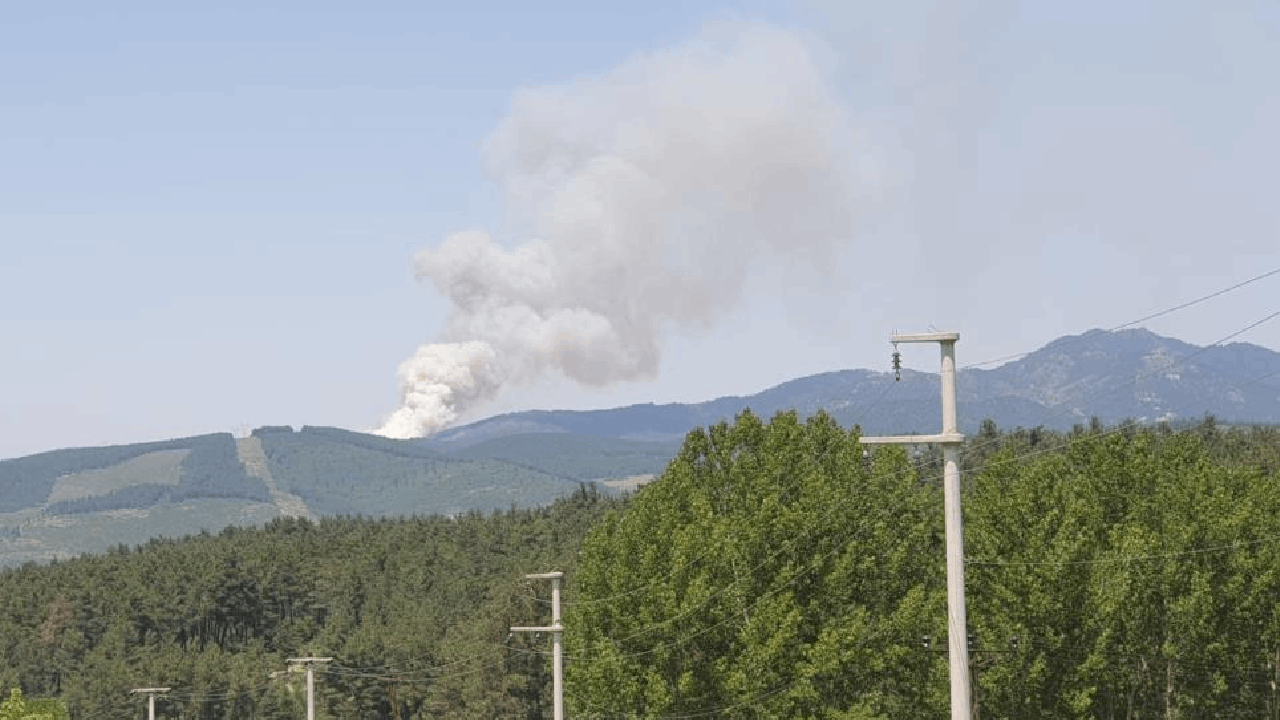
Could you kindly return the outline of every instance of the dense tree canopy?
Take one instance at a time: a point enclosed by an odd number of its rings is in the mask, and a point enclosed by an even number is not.
[[[661,480],[643,489],[624,513],[611,515],[591,533],[575,583],[575,601],[567,615],[573,708],[582,715],[655,717],[716,712],[735,717],[908,716],[911,703],[929,702],[911,690],[929,670],[930,658],[914,651],[907,639],[942,627],[941,500],[922,488],[902,449],[882,451],[869,471],[863,463],[857,437],[821,413],[802,424],[794,414],[780,414],[767,424],[748,412],[733,422],[694,432]]]
[[[20,688],[30,696],[61,697],[77,719],[136,717],[145,712],[145,699],[127,693],[136,687],[172,687],[173,692],[156,698],[158,717],[208,720],[238,718],[297,718],[303,711],[302,679],[285,671],[287,658],[318,655],[336,659],[316,679],[320,717],[383,720],[437,717],[539,717],[551,715],[550,669],[542,654],[547,639],[519,638],[503,646],[508,625],[541,620],[548,608],[522,578],[525,573],[557,569],[573,572],[578,543],[601,513],[618,503],[585,488],[549,508],[402,519],[331,518],[318,523],[283,518],[260,530],[231,529],[178,541],[158,540],[138,549],[0,572],[0,688]]]
[[[868,469],[856,437],[820,415],[802,424],[786,413],[765,424],[748,412],[730,423],[695,432],[662,479],[639,493],[625,512],[606,517],[586,542],[569,616],[571,708],[587,717],[743,717],[920,718],[945,716],[948,698],[939,468],[931,451],[879,450]],[[981,718],[1276,718],[1280,699],[1272,681],[1280,676],[1280,492],[1274,469],[1279,436],[1269,428],[1220,432],[1210,419],[1196,429],[1083,427],[1065,435],[1036,430],[1000,435],[992,424],[968,445],[964,494],[974,701]]]
[[[370,720],[551,716],[550,639],[518,634],[504,645],[508,626],[548,623],[547,589],[521,580],[524,573],[564,570],[569,715],[579,718],[695,717],[936,718],[948,713],[946,611],[939,457],[933,448],[886,447],[864,456],[858,437],[821,413],[804,421],[784,412],[768,422],[746,412],[733,421],[692,432],[664,475],[629,499],[609,499],[585,487],[549,508],[450,517],[281,519],[260,530],[236,529],[0,573],[0,689],[20,688],[26,709],[51,698],[84,720],[141,716],[145,701],[131,687],[174,687],[156,702],[159,717],[193,719],[298,718],[304,710],[300,675],[284,672],[289,656],[333,656],[317,679],[319,717]],[[1192,428],[1086,425],[1064,435],[1037,428],[1004,433],[988,422],[962,452],[973,694],[979,718],[1280,718],[1280,433],[1274,428],[1224,428],[1209,419]]]
[[[226,487],[246,485],[253,491],[258,491],[245,475],[243,467],[235,462],[234,439],[230,434],[209,434],[174,440],[94,448],[72,448],[52,451],[0,462],[0,485],[5,491],[0,497],[0,514],[45,504],[55,483],[61,477],[85,471],[106,467],[153,452],[184,450],[191,451],[182,463],[183,480],[179,497],[202,497],[207,496],[210,477],[218,473],[228,473]]]
[[[1275,432],[1241,433],[1232,441],[1213,430],[1211,421],[1199,429],[1177,433],[1122,427],[1109,432],[1076,433],[1057,451],[1029,457],[1010,447],[989,459],[965,496],[969,535],[971,617],[977,634],[994,640],[1021,637],[1019,652],[985,656],[977,679],[979,700],[998,716],[1131,718],[1138,717],[1215,718],[1275,717],[1280,710],[1273,682],[1280,670],[1280,518],[1280,488],[1275,474],[1233,458],[1214,461],[1214,454],[1250,434],[1277,450]]]

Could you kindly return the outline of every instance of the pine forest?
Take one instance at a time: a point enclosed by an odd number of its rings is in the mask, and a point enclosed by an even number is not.
[[[627,496],[604,495],[586,483],[550,506],[448,516],[287,518],[253,529],[229,529],[0,572],[0,717],[144,718],[147,698],[133,688],[169,688],[155,697],[156,717],[206,720],[305,717],[306,679],[289,658],[331,657],[314,668],[317,717],[373,720],[552,717],[551,638],[508,628],[550,623],[549,585],[525,574],[562,570],[567,710],[572,718],[938,718],[948,714],[948,673],[940,454],[929,446],[865,448],[858,435],[823,413],[804,419],[786,411],[766,420],[746,411],[729,421],[692,431],[661,477]],[[989,421],[963,445],[962,466],[970,665],[975,718],[1280,718],[1280,431],[1273,427],[1224,427],[1207,418],[1187,427],[1090,423],[1062,433],[1039,428],[1002,431]]]

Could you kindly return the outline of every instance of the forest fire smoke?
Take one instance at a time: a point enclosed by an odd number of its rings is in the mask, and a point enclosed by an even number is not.
[[[402,405],[378,432],[400,438],[430,435],[467,416],[512,383],[526,383],[553,371],[588,386],[651,378],[659,371],[664,335],[674,330],[709,327],[741,300],[747,274],[755,264],[778,256],[819,267],[851,240],[854,232],[856,140],[846,111],[824,77],[817,49],[794,32],[751,23],[714,23],[686,44],[634,58],[605,74],[554,86],[519,90],[508,115],[485,141],[483,157],[513,215],[535,239],[507,248],[482,231],[459,232],[415,256],[415,275],[431,282],[452,304],[441,342],[423,346],[399,367]]]

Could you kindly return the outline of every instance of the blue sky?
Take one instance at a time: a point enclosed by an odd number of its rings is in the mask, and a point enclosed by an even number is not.
[[[523,88],[559,87],[607,73],[631,58],[685,44],[713,20],[740,19],[784,29],[812,45],[872,167],[860,227],[824,275],[798,284],[764,260],[750,269],[744,298],[707,328],[667,332],[658,377],[589,390],[550,374],[505,390],[485,411],[546,407],[587,407],[751,393],[798,375],[849,367],[884,367],[889,332],[933,326],[961,331],[961,364],[1031,350],[1060,335],[1124,323],[1280,266],[1280,204],[1273,201],[1280,158],[1280,96],[1275,91],[1280,13],[1272,3],[1012,3],[704,2],[634,3],[227,2],[186,9],[171,3],[50,2],[13,6],[0,26],[0,311],[0,458],[66,446],[140,441],[274,424],[377,427],[397,405],[396,365],[445,331],[448,301],[412,274],[413,255],[459,229],[485,228],[509,246],[522,242],[510,204],[485,170],[482,147]],[[1149,324],[1153,330],[1199,344],[1211,343],[1280,308],[1280,276]],[[1280,351],[1280,320],[1238,338]]]

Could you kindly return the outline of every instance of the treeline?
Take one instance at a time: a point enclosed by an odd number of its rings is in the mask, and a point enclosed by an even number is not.
[[[268,502],[270,498],[267,488],[261,480],[249,477],[239,458],[235,438],[226,433],[208,436],[190,446],[190,452],[182,459],[180,481],[169,499],[175,502],[195,498],[240,498]]]
[[[678,448],[678,442],[649,442],[548,433],[507,437],[447,452],[425,441],[396,440],[333,428],[305,426],[297,433],[288,426],[267,426],[254,429],[251,442],[260,443],[270,471],[283,490],[301,497],[311,511],[320,515],[392,516],[414,514],[448,514],[545,505],[583,482],[659,473]],[[0,462],[0,513],[38,509],[51,516],[138,508],[202,498],[231,498],[259,502],[271,502],[265,483],[248,475],[238,455],[236,440],[226,433],[131,445],[61,450]],[[57,491],[59,479],[99,470],[109,479],[73,477],[68,481],[94,493]],[[150,455],[181,452],[178,470],[162,462],[127,464]],[[0,526],[0,534],[17,530]]]
[[[323,515],[364,514],[378,517],[420,513],[452,514],[472,510],[490,511],[515,505],[523,507],[542,505],[572,490],[579,484],[547,471],[500,460],[449,457],[423,444],[327,428],[306,427],[300,432],[264,432],[258,434],[272,474],[282,488],[301,497],[312,511]]]
[[[58,479],[68,475],[106,468],[152,453],[166,451],[187,451],[180,464],[178,484],[143,483],[118,489],[102,495],[77,498],[49,503],[44,509],[47,514],[64,514],[144,507],[163,500],[175,502],[195,498],[239,498],[268,502],[269,496],[264,483],[248,476],[238,458],[234,437],[226,432],[172,440],[95,448],[78,448],[58,450],[0,462],[0,486],[5,490],[0,499],[0,512],[12,512],[46,505]]]
[[[948,675],[941,469],[932,450],[884,447],[865,454],[857,436],[826,416],[777,415],[768,422],[746,412],[733,421],[692,432],[661,478],[625,500],[601,496],[588,485],[546,509],[391,519],[278,520],[261,530],[236,529],[0,574],[0,687],[63,700],[77,719],[140,715],[142,700],[126,694],[131,687],[173,687],[157,704],[161,718],[298,718],[304,701],[298,674],[284,673],[288,657],[331,656],[334,662],[316,678],[320,717],[403,720],[437,717],[550,717],[551,685],[548,639],[519,634],[504,643],[509,625],[548,625],[547,587],[522,580],[524,573],[563,570],[570,717],[933,718],[948,714]],[[1210,419],[1188,428],[1084,425],[1066,433],[985,426],[962,450],[971,662],[977,718],[1260,718],[1280,715],[1280,527],[1280,432],[1273,428],[1223,428]]]
[[[0,498],[0,513],[16,511],[44,504],[48,499],[56,481],[62,476],[111,466],[152,452],[187,449],[211,435],[183,439],[92,448],[73,448],[56,450],[25,457],[0,461],[0,486],[6,490]]]
[[[377,719],[441,717],[551,717],[550,669],[540,652],[548,643],[521,636],[503,645],[509,624],[548,622],[547,588],[524,582],[523,574],[558,569],[573,572],[580,540],[599,517],[622,503],[586,487],[543,509],[395,519],[327,518],[318,523],[282,518],[259,530],[229,529],[180,540],[156,540],[143,547],[43,566],[31,565],[0,573],[0,688],[20,688],[27,696],[63,699],[76,719],[136,717],[143,701],[127,692],[137,687],[171,687],[174,691],[157,700],[157,716],[169,718],[291,718],[300,716],[305,701],[299,675],[285,672],[288,657],[331,656],[336,660],[317,680],[320,716]]]
[[[888,447],[864,455],[856,436],[822,415],[803,422],[786,413],[766,423],[746,412],[733,422],[694,432],[661,480],[640,490],[627,509],[595,527],[585,545],[567,618],[569,705],[574,717],[705,717],[934,718],[947,716],[949,704],[941,469],[933,453]],[[970,657],[976,718],[1260,718],[1280,715],[1280,476],[1280,434],[1273,428],[1221,429],[1210,418],[1195,428],[1084,425],[1067,434],[1025,429],[1002,435],[991,423],[965,446],[964,506]]]
[[[500,460],[579,481],[591,481],[608,478],[618,479],[641,475],[658,475],[679,449],[680,441],[646,441],[563,433],[544,432],[506,436],[450,451],[451,457]]]
[[[80,512],[97,512],[107,510],[122,510],[131,507],[150,507],[158,502],[179,502],[204,497],[231,497],[260,502],[271,502],[270,493],[260,478],[252,478],[244,470],[236,450],[236,439],[225,432],[187,439],[184,443],[188,451],[179,467],[178,484],[142,483],[117,489],[108,493],[51,502],[44,508],[47,515],[71,515]]]

